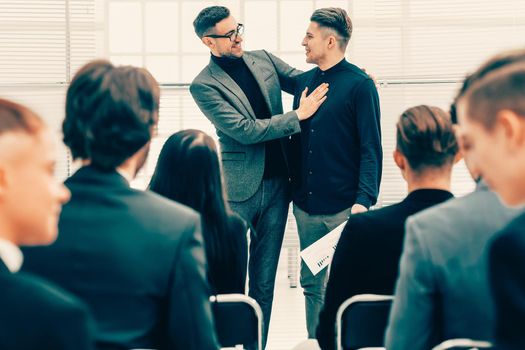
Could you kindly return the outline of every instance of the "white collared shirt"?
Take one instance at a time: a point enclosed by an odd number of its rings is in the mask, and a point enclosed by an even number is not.
[[[15,273],[19,271],[22,265],[23,261],[23,255],[21,251],[18,246],[11,242],[7,240],[0,238],[0,258],[11,272]]]

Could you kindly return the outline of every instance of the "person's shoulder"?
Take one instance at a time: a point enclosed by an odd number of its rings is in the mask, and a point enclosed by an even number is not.
[[[377,209],[367,211],[359,214],[351,215],[345,228],[346,232],[349,236],[348,240],[367,242],[376,242],[387,236],[393,239],[392,237],[398,237],[399,230],[403,227],[406,219],[406,211],[403,202],[400,202]]]
[[[378,231],[374,230],[377,226],[383,223],[386,217],[389,217],[389,214],[392,210],[391,206],[386,207],[357,214],[350,215],[345,229],[352,232],[356,235],[367,233],[364,235],[369,236],[368,233],[374,234]]]
[[[209,82],[209,78],[211,75],[210,70],[210,66],[208,63],[197,75],[192,81],[190,85],[190,89],[192,89],[207,82]]]
[[[303,72],[297,75],[296,80],[297,78],[298,86],[302,89],[298,92],[302,92],[302,91],[307,85],[315,74],[318,69],[319,68],[315,67],[311,69]]]
[[[496,234],[491,242],[490,250],[491,262],[493,263],[498,262],[501,266],[501,261],[505,261],[514,265],[522,263],[525,259],[525,212],[513,220]]]
[[[522,214],[513,219],[508,225],[509,229],[520,229],[523,231],[525,231],[525,213],[522,213]]]
[[[497,235],[496,239],[501,239],[516,242],[520,242],[520,244],[525,246],[525,212],[515,218],[506,225]]]
[[[264,49],[260,49],[258,50],[254,50],[244,51],[243,55],[247,58],[257,60],[261,60],[266,61],[270,63],[272,63],[272,59],[273,60],[279,57],[270,52]]]
[[[189,207],[148,190],[144,191],[136,191],[142,196],[145,203],[149,207],[148,214],[158,218],[169,218],[173,219],[194,221],[199,219],[200,215],[196,211]]]
[[[185,237],[189,238],[200,225],[200,214],[191,208],[162,196],[151,191],[134,190],[137,196],[129,206],[129,215],[133,215],[133,222],[141,227],[134,230],[142,232],[141,235],[145,242],[181,242]]]
[[[248,58],[254,58],[266,60],[270,60],[270,58],[272,54],[265,50],[261,49],[257,50],[244,51],[243,55],[244,55]]]
[[[482,190],[473,192],[461,197],[457,197],[431,207],[413,215],[410,219],[410,223],[418,226],[430,231],[441,232],[445,233],[450,232],[450,226],[466,224],[472,220],[472,215],[480,215],[479,220],[485,220],[490,219],[481,214],[488,212],[509,211],[501,203],[493,192],[486,190]]]
[[[447,235],[451,232],[453,227],[459,226],[458,220],[462,220],[468,213],[469,207],[468,203],[471,203],[473,192],[463,197],[454,198],[438,204],[416,213],[407,219],[406,227],[409,234],[417,236],[419,241],[430,240],[434,237],[438,237],[442,234]]]
[[[33,307],[37,310],[39,310],[38,314],[43,315],[55,315],[52,317],[61,317],[65,315],[77,314],[80,317],[87,317],[88,312],[86,306],[77,298],[58,287],[36,276],[21,272],[12,275],[10,279],[10,290],[17,292],[17,303],[23,303],[29,310]]]
[[[362,69],[356,65],[350,62],[346,61],[345,60],[344,67],[344,72],[354,80],[356,84],[360,84],[366,81],[370,81],[373,82],[372,78]]]
[[[358,222],[362,225],[369,225],[380,224],[386,221],[389,221],[393,219],[398,219],[399,215],[403,210],[403,202],[399,202],[393,204],[376,209],[370,210],[366,212],[356,215],[350,217],[355,218],[356,222]]]

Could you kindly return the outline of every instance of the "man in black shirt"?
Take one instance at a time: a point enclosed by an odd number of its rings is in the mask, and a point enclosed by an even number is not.
[[[351,35],[352,24],[345,10],[337,8],[325,8],[314,11],[302,45],[306,48],[306,61],[319,66],[299,76],[296,86],[294,106],[299,102],[300,92],[305,88],[311,90],[323,83],[328,83],[330,87],[327,100],[311,118],[301,122],[301,134],[291,136],[290,161],[293,165],[293,190],[294,214],[296,218],[302,250],[345,221],[350,214],[363,212],[376,203],[381,175],[382,163],[379,99],[373,80],[359,68],[345,60],[345,51]],[[314,276],[303,262],[301,272],[301,282],[306,299],[306,318],[309,338],[314,338],[320,310],[322,306],[327,277],[326,268]]]
[[[216,127],[220,148],[227,195],[230,207],[253,226],[250,248],[249,275],[249,294],[260,304],[264,315],[263,342],[265,342],[270,318],[276,270],[287,218],[290,196],[288,168],[283,153],[282,138],[301,131],[299,122],[312,116],[325,99],[327,87],[324,83],[307,97],[304,91],[295,110],[283,114],[281,90],[291,93],[295,92],[296,77],[301,73],[271,54],[263,50],[248,52],[242,50],[242,40],[243,25],[236,22],[226,7],[212,6],[201,11],[194,22],[195,32],[212,53],[210,62],[191,83],[190,92],[203,113]]]

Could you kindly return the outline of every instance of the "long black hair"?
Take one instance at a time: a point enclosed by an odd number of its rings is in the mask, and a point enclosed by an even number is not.
[[[161,150],[155,170],[148,188],[161,195],[190,207],[200,213],[202,218],[203,233],[208,261],[222,258],[224,253],[224,245],[231,241],[229,234],[229,218],[232,214],[226,201],[223,189],[220,165],[216,146],[214,140],[203,131],[190,129],[180,131],[170,136]]]

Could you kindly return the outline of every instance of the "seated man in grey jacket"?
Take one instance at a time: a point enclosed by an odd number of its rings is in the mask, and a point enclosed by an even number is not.
[[[494,235],[518,214],[517,210],[505,207],[480,178],[480,172],[467,156],[465,162],[472,176],[477,181],[476,190],[470,194],[424,211],[408,219],[406,226],[406,235],[403,253],[400,264],[400,273],[397,283],[394,302],[386,335],[386,346],[389,350],[406,349],[427,349],[444,340],[455,338],[470,338],[484,340],[493,340],[494,308],[488,280],[487,263],[488,246]],[[493,69],[525,57],[515,52],[495,58],[488,62],[466,79],[456,99],[456,102],[471,85]],[[467,142],[458,128],[458,142],[462,151],[468,148]],[[453,121],[457,122],[454,104],[451,111]]]

